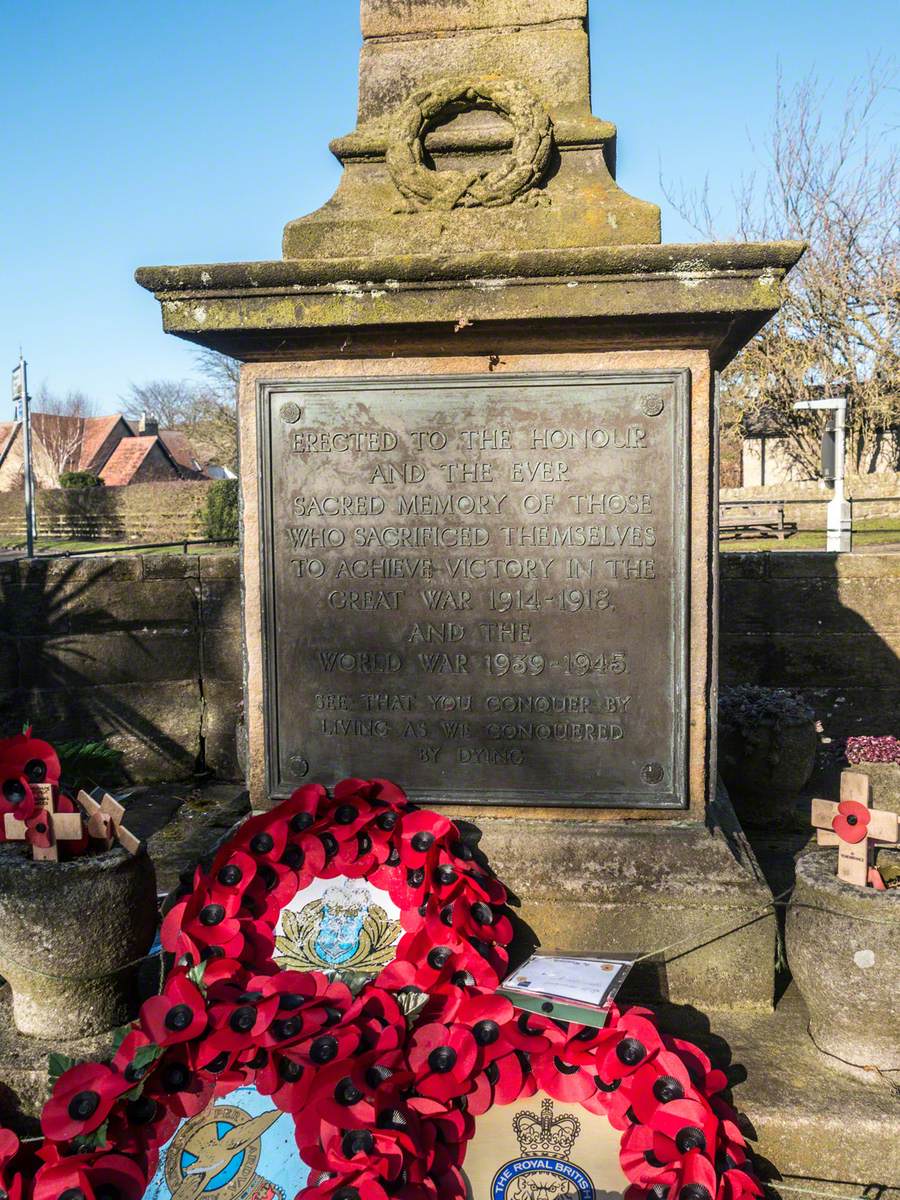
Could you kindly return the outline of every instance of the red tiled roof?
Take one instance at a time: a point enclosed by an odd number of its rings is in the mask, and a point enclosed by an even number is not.
[[[122,418],[119,413],[103,417],[88,417],[83,420],[83,434],[78,464],[78,470],[91,470],[103,465],[95,460],[108,436]]]
[[[18,422],[0,422],[0,460],[1,462],[18,426]]]
[[[191,443],[184,434],[176,430],[160,430],[158,436],[171,457],[184,471],[195,473],[202,472],[203,468],[198,461]]]
[[[126,438],[121,440],[101,470],[99,476],[107,486],[122,486],[130,483],[147,456],[159,439],[154,435]]]

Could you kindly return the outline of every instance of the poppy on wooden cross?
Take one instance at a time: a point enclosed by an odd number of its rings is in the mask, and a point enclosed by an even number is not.
[[[871,785],[868,776],[859,772],[843,771],[841,778],[841,799],[839,803],[816,799],[812,800],[812,824],[817,830],[817,838],[819,846],[835,846],[839,848],[838,877],[850,884],[865,887],[870,880],[870,857],[872,846],[897,844],[900,839],[900,819],[895,813],[871,809]]]
[[[124,807],[108,794],[104,794],[99,803],[83,790],[78,793],[77,800],[88,816],[87,828],[90,836],[105,842],[108,850],[116,840],[132,855],[136,854],[140,846],[140,841],[121,824],[125,811]]]
[[[69,813],[56,811],[53,785],[44,783],[30,783],[30,787],[35,801],[35,812],[26,820],[20,820],[11,812],[4,815],[4,827],[6,839],[10,841],[26,841],[31,845],[34,861],[58,861],[57,843],[61,841],[79,841],[83,838],[82,816],[76,812]]]

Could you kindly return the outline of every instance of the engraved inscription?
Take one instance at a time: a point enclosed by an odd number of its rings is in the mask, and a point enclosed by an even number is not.
[[[382,381],[321,381],[259,389],[266,638],[267,768],[272,795],[285,795],[303,778],[331,783],[344,775],[392,777],[415,797],[434,802],[672,807],[683,805],[685,760],[688,385],[684,372],[592,376],[456,378]],[[298,420],[286,423],[283,409],[294,403]]]

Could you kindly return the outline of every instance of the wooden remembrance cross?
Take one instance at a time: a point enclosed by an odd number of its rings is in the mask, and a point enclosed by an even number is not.
[[[32,844],[32,856],[35,861],[58,861],[57,841],[78,841],[83,837],[82,818],[80,812],[64,813],[55,811],[53,785],[32,783],[30,787],[36,803],[36,812],[31,821],[44,845]],[[28,825],[10,813],[6,813],[4,820],[5,837],[11,841],[26,841]]]
[[[848,883],[865,888],[869,880],[871,843],[878,845],[896,844],[900,838],[900,819],[896,813],[871,809],[871,784],[868,776],[858,772],[844,771],[841,777],[840,804],[818,799],[812,800],[812,824],[818,829],[817,838],[819,846],[835,846],[839,848],[838,877]],[[850,838],[840,836],[834,829],[835,818],[845,821]]]

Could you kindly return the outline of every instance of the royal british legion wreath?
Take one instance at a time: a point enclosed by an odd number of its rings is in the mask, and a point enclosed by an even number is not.
[[[390,782],[352,779],[338,785],[331,796],[319,785],[304,786],[278,808],[248,820],[165,918],[161,939],[170,964],[160,994],[147,1000],[109,1063],[81,1063],[61,1073],[41,1116],[43,1140],[22,1145],[10,1131],[0,1131],[0,1187],[11,1200],[141,1200],[156,1170],[162,1147],[176,1145],[180,1169],[166,1176],[174,1200],[198,1200],[212,1180],[235,1179],[246,1196],[270,1198],[282,1193],[258,1173],[254,1145],[284,1115],[309,1176],[301,1200],[464,1200],[464,1158],[479,1115],[539,1092],[605,1117],[621,1135],[620,1164],[631,1183],[627,1200],[740,1200],[761,1195],[733,1109],[723,1095],[727,1079],[695,1045],[660,1033],[649,1010],[613,1008],[607,1027],[597,1030],[517,1012],[495,989],[506,972],[511,930],[505,891],[445,816],[413,807]],[[395,957],[374,974],[356,974],[349,984],[323,970],[297,970],[289,952],[278,954],[276,927],[293,898],[319,880],[364,881],[388,897],[400,915]],[[516,1135],[527,1148],[574,1132],[541,1108]],[[345,955],[352,938],[304,941],[306,955]],[[208,1106],[242,1089],[267,1100],[255,1113],[229,1105]],[[374,959],[386,957],[378,937]],[[346,897],[361,894],[341,881]]]

